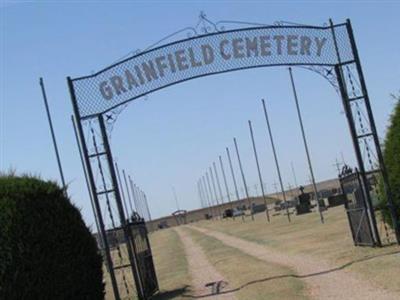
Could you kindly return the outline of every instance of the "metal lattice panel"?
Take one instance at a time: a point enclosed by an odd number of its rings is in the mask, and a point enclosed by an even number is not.
[[[165,45],[143,52],[107,68],[93,75],[74,79],[73,85],[81,118],[105,112],[126,102],[167,86],[198,77],[242,69],[267,66],[290,65],[323,65],[332,66],[339,63],[333,39],[332,28],[335,32],[342,62],[348,62],[353,60],[346,25],[342,24],[331,27],[295,26],[269,26],[254,28],[247,28],[213,33],[190,38]]]

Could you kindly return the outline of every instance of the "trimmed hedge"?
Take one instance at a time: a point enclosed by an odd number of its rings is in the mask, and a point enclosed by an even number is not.
[[[52,182],[46,182],[40,179],[26,176],[20,177],[10,176],[0,176],[0,299],[104,299],[104,288],[101,256],[98,252],[95,240],[83,221],[80,212],[63,193],[62,189]]]
[[[400,216],[400,95],[393,98],[397,99],[397,101],[390,122],[385,140],[383,153],[386,167],[388,172],[389,182],[391,188],[394,201],[397,207],[397,215]],[[381,197],[383,212],[385,220],[389,225],[393,227],[391,217],[388,209],[387,208],[387,202],[385,196],[383,192],[383,185],[381,181],[380,185]]]

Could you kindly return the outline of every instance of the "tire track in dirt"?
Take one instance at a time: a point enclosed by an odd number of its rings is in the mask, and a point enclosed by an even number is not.
[[[236,295],[232,292],[226,294],[222,288],[222,293],[216,294],[212,294],[212,287],[206,285],[216,282],[225,282],[224,278],[208,260],[201,247],[195,244],[195,243],[187,232],[181,228],[175,228],[175,230],[179,236],[184,246],[187,262],[188,260],[189,270],[192,281],[192,295],[186,297],[191,298],[200,298],[224,300],[236,300]]]
[[[208,236],[218,239],[226,245],[237,249],[249,255],[265,261],[284,265],[295,270],[296,274],[293,275],[303,280],[307,285],[310,297],[314,299],[338,299],[367,300],[375,300],[377,299],[392,300],[400,299],[400,295],[396,293],[377,287],[367,281],[359,279],[356,275],[347,271],[331,265],[328,262],[301,255],[287,255],[275,249],[219,232],[206,229],[194,226],[189,227]]]

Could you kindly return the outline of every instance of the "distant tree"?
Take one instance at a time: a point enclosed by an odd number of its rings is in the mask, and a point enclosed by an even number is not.
[[[396,204],[398,217],[400,214],[400,91],[398,95],[392,95],[393,99],[396,101],[393,113],[392,113],[384,144],[383,153],[386,166],[388,174],[390,187],[392,192],[394,203]],[[391,220],[390,213],[387,207],[387,200],[384,194],[383,189],[383,185],[381,181],[380,185],[381,201],[382,207],[385,221],[391,225],[393,225]]]

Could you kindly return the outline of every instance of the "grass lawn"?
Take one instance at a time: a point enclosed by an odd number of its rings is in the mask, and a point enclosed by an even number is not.
[[[283,215],[271,217],[271,223],[267,223],[264,213],[256,214],[254,223],[249,217],[243,223],[240,217],[235,220],[222,220],[204,221],[192,224],[221,232],[276,249],[290,255],[301,254],[329,261],[336,266],[346,265],[346,269],[351,270],[359,276],[387,289],[400,293],[400,278],[397,274],[400,269],[400,246],[394,245],[380,248],[356,247],[353,244],[346,215],[343,207],[336,207],[324,212],[326,223],[321,225],[318,214],[314,213],[300,216],[292,215],[292,222],[288,223],[287,218]],[[225,245],[220,241],[189,228],[184,228],[204,251],[211,264],[224,276],[229,283],[228,289],[242,287],[236,293],[238,299],[304,299],[306,294],[305,287],[300,279],[290,278],[270,279],[275,276],[294,273],[291,269],[281,265],[269,263],[245,254],[237,249]],[[183,246],[174,228],[169,228],[150,234],[150,239],[161,292],[155,299],[182,299],[184,294],[191,294],[188,290],[191,280]],[[122,272],[118,270],[117,275],[119,279],[121,296],[124,299],[132,299],[132,294],[134,287],[130,272],[125,272],[130,291],[130,295],[126,294],[122,279]],[[106,271],[106,299],[113,299],[111,287]],[[113,256],[118,257],[114,250]]]
[[[292,277],[278,278],[273,278],[282,275],[294,274],[292,270],[284,266],[276,264],[268,263],[245,254],[238,250],[225,245],[218,240],[204,235],[190,228],[184,228],[189,232],[195,243],[201,246],[209,261],[225,279],[229,284],[223,291],[234,289],[236,290],[236,299],[243,300],[292,299],[306,299],[305,295],[304,285],[301,280]]]
[[[167,299],[181,299],[181,296],[190,283],[190,277],[188,273],[187,263],[185,257],[183,246],[176,232],[171,229],[167,229],[153,233],[149,235],[159,285],[161,293],[152,299],[158,300]],[[126,291],[122,278],[123,272],[120,270],[116,271],[117,280],[119,284],[120,295],[122,299],[136,299],[136,292],[132,276],[128,268],[124,271],[129,290],[129,295]],[[104,277],[106,281],[106,295],[105,299],[114,299],[109,276],[104,267]],[[124,263],[128,262],[125,246],[121,246],[122,255],[124,259]],[[119,262],[119,258],[116,250],[113,250],[114,261]]]
[[[182,299],[181,295],[185,292],[186,288],[190,285],[190,276],[183,246],[176,232],[171,229],[163,229],[165,230],[158,231],[150,235],[150,240],[152,248],[156,270],[160,288],[160,294],[153,298],[158,300],[165,299]]]
[[[274,216],[268,225],[264,214],[258,214],[254,222],[248,217],[244,223],[239,217],[235,221],[231,220],[203,221],[195,225],[202,226],[214,230],[222,232],[283,251],[289,254],[303,254],[327,260],[338,266],[350,263],[348,269],[358,273],[361,278],[368,279],[387,289],[400,292],[400,277],[396,275],[400,269],[400,253],[392,254],[400,251],[400,247],[396,245],[381,248],[355,247],[353,244],[347,219],[343,207],[336,207],[324,212],[326,223],[321,224],[317,213],[298,216],[292,215],[292,222],[288,223],[286,216]]]

